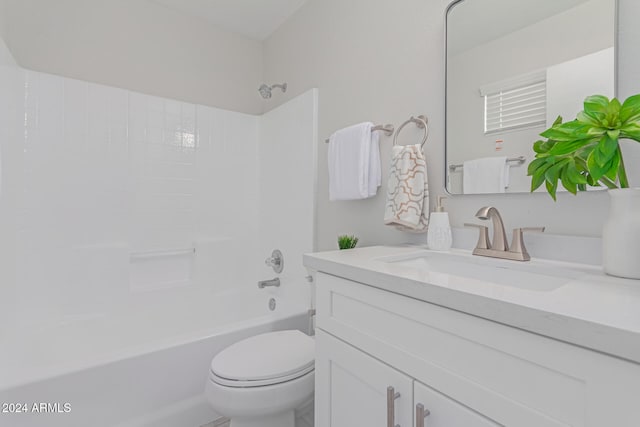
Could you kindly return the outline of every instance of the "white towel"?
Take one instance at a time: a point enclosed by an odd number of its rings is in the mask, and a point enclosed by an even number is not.
[[[379,135],[371,130],[374,124],[367,122],[348,127],[335,132],[330,138],[328,154],[330,200],[353,200],[369,198],[375,195],[381,183],[381,171],[379,147]]]
[[[507,157],[487,157],[464,161],[463,165],[463,194],[504,193],[509,181],[509,167],[506,161]]]
[[[368,196],[373,198],[377,193],[377,189],[381,186],[382,174],[379,142],[379,132],[370,132],[371,136],[371,147],[369,167],[369,179]]]
[[[426,163],[420,144],[404,146],[394,146],[392,150],[392,158],[388,182],[387,201],[385,210],[384,223],[395,227],[400,230],[418,233],[426,232],[429,218],[429,195]]]

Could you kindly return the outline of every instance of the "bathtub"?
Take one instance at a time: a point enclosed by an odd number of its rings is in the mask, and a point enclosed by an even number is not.
[[[14,331],[13,337],[5,337],[0,344],[0,427],[71,427],[75,426],[110,427],[198,427],[217,418],[202,398],[202,394],[212,357],[228,345],[249,336],[274,330],[297,329],[306,332],[308,327],[307,307],[289,303],[276,297],[275,311],[269,309],[270,293],[253,291],[220,294],[186,293],[166,294],[149,304],[149,296],[142,295],[128,305],[106,315],[82,314],[61,317],[44,325],[32,325],[25,331]]]

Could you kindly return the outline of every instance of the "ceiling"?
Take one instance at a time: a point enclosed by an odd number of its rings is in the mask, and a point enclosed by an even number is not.
[[[216,26],[241,35],[257,40],[263,40],[267,37],[281,25],[308,0],[149,0],[152,2],[182,13],[202,18]]]
[[[478,1],[466,0],[457,4],[450,12],[448,16],[448,23],[450,27],[447,34],[447,43],[449,54],[453,55],[483,44],[572,8],[591,0],[545,0],[541,1],[485,0]],[[598,1],[614,1],[612,0],[594,0]]]

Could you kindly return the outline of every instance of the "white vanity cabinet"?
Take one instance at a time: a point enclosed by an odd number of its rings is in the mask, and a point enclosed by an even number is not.
[[[318,350],[316,357],[316,425],[329,427],[386,426],[386,421],[388,416],[401,426],[411,426],[411,418],[413,388],[413,380],[409,377],[368,355],[319,330],[315,338]],[[387,408],[388,404],[392,409],[390,414]],[[390,397],[387,393],[394,393]]]
[[[319,351],[316,360],[316,425],[331,427],[378,426],[425,427],[495,427],[499,425],[385,364],[326,333],[318,331],[316,340]]]
[[[598,427],[640,427],[640,365],[579,347],[363,284],[319,272],[317,276],[317,317],[316,426],[321,427],[381,426],[422,427],[416,413],[419,403],[430,413],[425,419],[425,427],[487,427],[494,426],[539,427],[581,426]],[[391,386],[395,395],[387,395]]]

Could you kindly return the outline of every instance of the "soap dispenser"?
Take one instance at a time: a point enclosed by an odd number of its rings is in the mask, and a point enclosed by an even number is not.
[[[442,196],[438,196],[435,211],[431,213],[427,231],[427,242],[429,249],[437,251],[447,251],[451,249],[452,245],[452,235],[448,213],[444,211],[442,200],[446,197]]]

